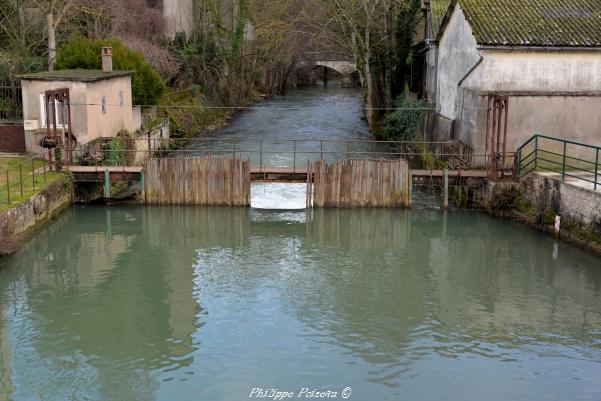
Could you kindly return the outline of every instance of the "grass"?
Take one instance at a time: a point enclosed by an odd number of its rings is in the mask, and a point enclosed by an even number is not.
[[[44,166],[44,161],[38,159],[34,160],[28,157],[10,157],[6,158],[0,158],[0,211],[8,210],[9,208],[24,202],[53,182],[62,176],[62,173],[57,173],[48,171],[44,174],[43,170]],[[34,176],[31,169],[35,170],[35,187],[34,184]]]

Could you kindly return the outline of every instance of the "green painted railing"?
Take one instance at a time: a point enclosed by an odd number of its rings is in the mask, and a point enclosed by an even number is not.
[[[601,147],[537,134],[519,148],[516,153],[517,159],[517,174],[522,177],[536,171],[550,172],[560,174],[563,181],[567,178],[592,184],[594,191],[601,187]]]

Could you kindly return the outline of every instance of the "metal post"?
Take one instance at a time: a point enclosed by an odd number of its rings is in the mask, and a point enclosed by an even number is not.
[[[595,178],[594,189],[596,192],[597,188],[598,177],[599,167],[599,148],[596,149],[596,153],[595,172]]]
[[[534,164],[534,171],[536,171],[538,167],[537,165],[538,163],[538,136],[539,135],[535,136],[535,142],[534,159],[535,157]]]
[[[141,197],[145,205],[146,204],[146,200],[145,181],[145,175],[144,171],[142,171],[140,172],[141,176],[140,175],[141,189],[142,195]]]
[[[35,192],[35,159],[32,159],[32,188]]]
[[[22,168],[22,164],[23,166],[22,162],[19,166],[19,170],[20,184],[20,193],[21,199],[23,196],[23,183]]]
[[[296,171],[296,148],[297,142],[298,141],[294,140],[294,147],[293,164],[293,173],[297,172]]]
[[[261,138],[260,141],[260,172],[263,172],[263,142]]]
[[[110,198],[110,173],[108,169],[105,169],[104,174],[105,181],[104,196],[106,199]]]
[[[449,191],[448,187],[449,181],[448,173],[448,169],[444,169],[444,190],[443,207],[445,210],[448,209],[449,205]]]
[[[567,147],[567,143],[568,142],[564,141],[563,152],[562,172],[562,181],[565,181],[566,160]]]
[[[10,197],[10,186],[9,173],[7,169],[6,173],[6,177],[7,191],[7,203],[9,206],[11,202]]]
[[[45,184],[47,182],[46,171],[46,161],[44,158],[43,163],[43,172],[44,180]]]

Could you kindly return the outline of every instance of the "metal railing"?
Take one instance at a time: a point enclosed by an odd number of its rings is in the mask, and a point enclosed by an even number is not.
[[[600,169],[601,155],[601,147],[537,134],[520,147],[517,152],[517,168],[518,174],[521,178],[535,171],[549,172],[561,175],[562,182],[568,178],[590,184],[595,192],[601,185]]]
[[[0,123],[21,123],[23,120],[23,107],[22,102],[21,87],[17,86],[0,86]]]
[[[426,154],[439,160],[443,163],[449,163],[453,158],[464,162],[462,169],[470,169],[473,162],[477,165],[486,165],[485,155],[476,155],[465,145],[457,141],[434,142],[386,141],[354,140],[292,139],[287,140],[277,139],[229,139],[221,138],[196,138],[188,140],[174,139],[130,139],[128,149],[114,150],[107,146],[111,139],[103,138],[104,148],[94,146],[73,151],[73,165],[102,166],[127,166],[142,165],[147,158],[166,157],[200,157],[210,155],[246,158],[250,160],[253,169],[261,171],[271,168],[289,168],[295,173],[297,169],[306,167],[307,161],[323,160],[332,161],[348,159],[409,159],[421,157]]]
[[[45,184],[49,181],[47,176],[50,171],[47,160],[43,158],[34,157],[22,161],[6,169],[0,171],[0,206],[5,205],[9,206],[14,202],[23,200],[27,197],[32,195]]]

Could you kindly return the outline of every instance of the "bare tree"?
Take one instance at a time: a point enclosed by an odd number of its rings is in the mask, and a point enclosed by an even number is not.
[[[56,38],[56,32],[58,27],[62,22],[73,5],[76,0],[32,0],[37,7],[45,13],[46,17],[46,24],[48,47],[48,70],[53,71],[56,60],[57,45]]]

